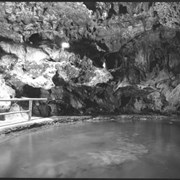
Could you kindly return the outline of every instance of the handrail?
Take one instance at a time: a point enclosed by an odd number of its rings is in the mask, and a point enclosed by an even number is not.
[[[47,100],[47,98],[12,98],[10,99],[0,99],[0,101],[21,101],[34,100]]]
[[[17,113],[25,113],[29,112],[29,119],[28,119],[30,122],[32,115],[32,104],[33,100],[40,101],[42,100],[45,101],[48,99],[46,98],[28,98],[24,97],[22,98],[18,98],[4,99],[0,99],[0,101],[29,101],[29,109],[28,110],[20,111],[8,112],[0,113],[0,115],[5,115]]]
[[[28,110],[24,110],[26,111],[13,111],[11,112],[0,113],[0,115],[6,115],[8,113],[8,114],[21,113],[26,113],[30,111]]]

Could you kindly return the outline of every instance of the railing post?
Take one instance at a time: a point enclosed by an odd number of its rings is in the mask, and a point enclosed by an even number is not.
[[[0,116],[3,115],[13,114],[18,113],[28,113],[28,117],[29,115],[28,120],[29,121],[30,121],[32,116],[32,110],[33,100],[39,101],[41,100],[45,101],[48,99],[46,98],[13,98],[9,99],[0,99],[0,103],[2,101],[29,101],[29,108],[28,110],[20,111],[8,112],[0,113]]]
[[[29,122],[31,120],[32,114],[32,102],[34,101],[30,100],[29,101]]]

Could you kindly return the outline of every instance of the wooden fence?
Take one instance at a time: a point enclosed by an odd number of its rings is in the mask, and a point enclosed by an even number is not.
[[[8,112],[0,113],[0,115],[5,115],[19,113],[29,113],[29,120],[31,120],[32,114],[32,105],[34,100],[37,101],[43,101],[41,100],[45,101],[48,99],[46,98],[13,98],[9,99],[0,99],[0,101],[29,101],[29,109],[28,110],[20,111]]]

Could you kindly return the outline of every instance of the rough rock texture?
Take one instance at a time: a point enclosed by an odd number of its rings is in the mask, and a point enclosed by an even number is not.
[[[40,97],[41,93],[38,89],[46,90],[50,90],[53,95],[53,88],[56,86],[63,86],[66,84],[71,83],[74,87],[83,85],[90,86],[94,86],[99,83],[103,83],[107,82],[112,79],[112,75],[105,69],[94,67],[90,59],[84,62],[73,54],[66,51],[59,51],[59,57],[58,61],[53,59],[39,48],[32,48],[28,46],[24,46],[20,44],[1,41],[0,46],[4,52],[5,55],[1,56],[0,67],[5,77],[6,81],[10,86],[14,88],[16,92],[16,96]],[[63,101],[67,107],[65,110],[70,106],[74,109],[81,109],[83,106],[81,100],[71,94],[71,89],[69,91],[57,92],[62,94],[65,93],[65,98]],[[45,104],[40,103],[40,105],[36,106],[33,110],[36,115],[46,116],[53,115],[57,111],[55,109],[57,105],[52,103],[48,106]],[[60,100],[56,97],[53,97],[53,100]],[[8,88],[2,84],[1,88]],[[7,96],[3,95],[3,97],[9,98],[7,91]],[[47,95],[43,96],[47,98]],[[61,110],[58,111],[61,113]],[[48,108],[51,107],[51,109]]]
[[[15,92],[10,86],[6,85],[4,80],[1,74],[0,79],[0,93],[1,91],[0,95],[0,99],[6,99],[13,98],[15,96]],[[2,102],[4,101],[0,101],[0,112],[2,112],[8,110],[10,108],[11,102],[6,101]]]
[[[0,7],[0,70],[2,82],[2,89],[8,87],[14,89],[16,97],[26,96],[27,97],[48,97],[48,102],[34,102],[33,109],[34,115],[47,116],[53,115],[76,114],[110,114],[133,113],[153,113],[176,114],[180,113],[180,103],[179,99],[180,93],[180,13],[180,4],[176,2],[68,2],[49,2],[45,3],[37,2],[1,2]],[[69,42],[70,48],[66,50],[61,47],[62,42]],[[8,90],[3,97],[10,97],[11,93]],[[10,108],[10,104],[6,104],[6,109]]]
[[[5,37],[13,39],[14,41],[21,42],[28,39],[31,35],[36,33],[40,33],[46,38],[54,39],[54,35],[59,37],[63,34],[63,30],[70,26],[73,28],[73,23],[77,26],[75,29],[79,28],[78,26],[84,26],[84,24],[90,21],[91,11],[86,8],[81,1],[78,3],[68,2],[14,2],[1,2],[0,6],[1,10],[0,19],[1,21],[0,26],[2,26],[1,34]]]
[[[18,114],[13,114],[5,115],[5,120],[8,121],[12,121],[13,123],[13,120],[18,120],[16,119],[21,120],[28,120],[29,117],[27,113],[16,113]],[[23,111],[24,109],[22,107],[15,103],[12,103],[12,104],[9,110],[10,112]]]

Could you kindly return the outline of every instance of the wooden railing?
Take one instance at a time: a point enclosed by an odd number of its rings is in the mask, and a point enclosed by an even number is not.
[[[41,101],[41,100],[45,101],[48,99],[46,98],[12,98],[10,99],[0,99],[0,101],[29,101],[29,109],[28,110],[20,111],[8,112],[0,113],[0,115],[5,115],[19,113],[29,113],[29,119],[27,120],[31,120],[32,114],[32,108],[33,100],[37,101]]]

